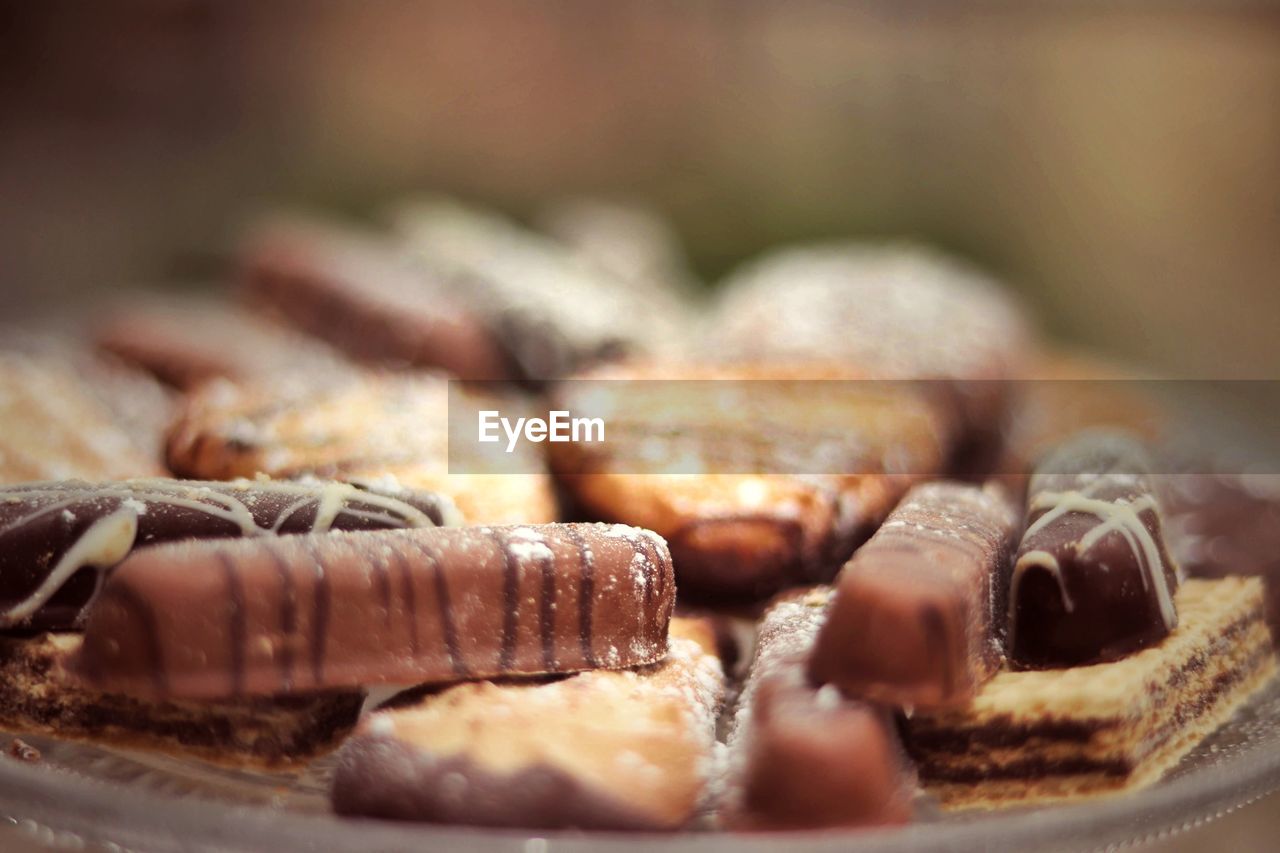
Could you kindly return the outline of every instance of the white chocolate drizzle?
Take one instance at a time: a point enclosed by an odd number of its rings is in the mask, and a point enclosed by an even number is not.
[[[57,561],[38,587],[22,600],[0,613],[0,627],[16,625],[34,615],[81,568],[97,568],[100,574],[124,559],[137,543],[138,521],[155,504],[201,513],[233,524],[244,537],[276,535],[294,514],[310,506],[316,507],[308,533],[329,532],[340,515],[382,523],[389,528],[435,527],[432,517],[407,501],[342,482],[293,482],[268,480],[212,482],[140,479],[98,484],[74,481],[27,484],[0,488],[0,503],[45,503],[0,527],[0,538],[51,514],[62,513],[75,521],[71,508],[89,503],[117,502],[112,510],[85,530]],[[279,510],[269,528],[258,525],[249,503],[227,490],[245,489],[249,497],[262,494],[297,495],[296,500]],[[458,524],[461,520],[447,498],[438,497],[443,524]]]
[[[1138,563],[1144,589],[1154,589],[1163,622],[1170,631],[1177,625],[1177,618],[1173,596],[1157,542],[1141,520],[1141,512],[1159,513],[1157,503],[1151,495],[1140,495],[1132,499],[1102,500],[1091,495],[1103,479],[1095,477],[1081,489],[1057,492],[1048,491],[1036,493],[1028,505],[1031,512],[1044,511],[1026,530],[1024,541],[1064,516],[1073,513],[1091,514],[1099,522],[1072,546],[1077,554],[1084,554],[1112,532],[1122,535]],[[1049,551],[1033,550],[1023,554],[1014,565],[1009,598],[1011,636],[1017,625],[1015,615],[1019,587],[1023,576],[1031,568],[1042,568],[1054,577],[1061,593],[1064,608],[1069,614],[1075,606],[1067,590],[1058,559]]]
[[[132,509],[121,509],[94,522],[62,556],[40,585],[25,599],[0,616],[0,624],[13,624],[29,617],[48,601],[80,568],[89,566],[101,569],[112,566],[124,559],[133,547],[137,532],[137,512]]]

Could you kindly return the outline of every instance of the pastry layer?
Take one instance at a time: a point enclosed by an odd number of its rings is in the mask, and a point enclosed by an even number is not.
[[[25,638],[0,638],[0,728],[192,756],[220,765],[282,768],[302,764],[335,747],[355,724],[364,695],[356,690],[298,696],[221,702],[151,702],[85,688],[67,674],[66,661],[81,647],[81,636],[70,633],[47,633]]]
[[[966,709],[914,716],[907,724],[907,746],[918,764],[922,783],[949,808],[986,807],[1082,798],[1149,785],[1230,716],[1239,705],[1274,674],[1277,665],[1264,615],[1263,586],[1257,579],[1230,578],[1216,581],[1188,580],[1177,594],[1179,625],[1162,643],[1115,662],[1060,670],[1006,671],[993,678]]]
[[[124,431],[112,414],[79,379],[70,361],[11,353],[0,354],[0,483],[16,483],[75,478],[102,480],[159,475],[163,473],[158,462],[146,457],[135,440]]]
[[[676,829],[688,823],[704,799],[714,757],[716,719],[724,693],[723,669],[714,654],[714,632],[707,620],[673,619],[669,654],[663,663],[631,671],[593,671],[551,682],[471,682],[367,716],[341,753],[333,793],[334,809],[343,814],[480,825],[612,829]]]
[[[359,483],[382,484],[438,491],[452,498],[470,523],[545,523],[557,518],[557,509],[549,480],[534,457],[521,464],[526,474],[451,473],[449,445],[450,417],[455,418],[455,429],[474,426],[474,414],[452,405],[448,382],[439,375],[375,375],[321,382],[284,377],[251,383],[210,383],[191,396],[171,432],[166,453],[170,467],[181,476],[222,480],[263,474],[280,479],[309,475]],[[473,471],[483,469],[483,462],[455,459]]]
[[[673,551],[682,593],[718,603],[730,600],[763,600],[786,587],[830,581],[858,544],[872,532],[912,484],[942,471],[952,438],[949,422],[928,397],[909,387],[859,381],[849,372],[821,365],[773,367],[682,367],[653,363],[599,369],[561,387],[555,407],[598,415],[608,423],[609,440],[548,444],[549,461],[571,496],[594,516],[642,526],[664,535]]]

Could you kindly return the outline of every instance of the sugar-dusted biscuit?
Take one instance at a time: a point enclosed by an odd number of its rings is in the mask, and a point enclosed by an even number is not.
[[[71,364],[55,358],[0,352],[0,484],[75,478],[99,480],[160,475],[164,472],[159,460],[150,458],[143,449],[143,442],[135,440],[78,376]]]
[[[1081,799],[1140,788],[1153,782],[1230,716],[1235,709],[1276,673],[1276,661],[1265,619],[1262,584],[1258,579],[1187,580],[1177,592],[1178,627],[1160,643],[1117,661],[1065,669],[1004,671],[986,684],[968,707],[908,718],[906,743],[919,768],[922,784],[948,808],[996,807]]]
[[[992,277],[958,260],[920,247],[847,243],[832,243],[774,251],[732,274],[710,319],[707,337],[698,351],[720,359],[754,362],[833,361],[877,379],[940,380],[965,424],[970,439],[975,441],[1000,428],[1012,400],[1009,379],[1019,376],[1033,349],[1031,325],[1017,301]]]
[[[763,599],[783,587],[830,580],[858,543],[876,527],[912,483],[940,474],[953,436],[949,421],[926,395],[895,383],[865,382],[821,370],[804,368],[676,367],[654,365],[607,368],[562,384],[555,408],[600,415],[607,425],[606,442],[574,441],[548,445],[552,466],[570,494],[590,515],[654,529],[668,540],[676,559],[682,591],[707,599]]]
[[[724,695],[724,679],[710,627],[700,620],[674,619],[668,653],[660,663],[630,671],[592,671],[556,681],[472,682],[414,700],[402,700],[365,718],[341,752],[331,794],[335,810],[345,815],[508,827],[619,830],[675,830],[688,825],[707,796],[714,762],[716,718]]]
[[[202,479],[225,479],[263,475],[279,479],[310,475],[323,478],[437,491],[452,498],[470,523],[544,523],[557,519],[556,500],[539,458],[525,448],[524,473],[450,473],[449,422],[464,415],[451,410],[448,383],[436,374],[395,374],[318,382],[281,377],[251,384],[212,383],[189,397],[169,436],[167,460],[175,474]]]

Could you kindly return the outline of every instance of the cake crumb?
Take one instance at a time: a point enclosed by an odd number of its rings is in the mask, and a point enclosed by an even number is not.
[[[38,749],[22,740],[16,737],[11,740],[8,751],[10,756],[24,762],[33,763],[41,761],[42,755]]]

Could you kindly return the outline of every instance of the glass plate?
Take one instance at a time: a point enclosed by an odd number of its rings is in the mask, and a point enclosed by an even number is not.
[[[41,750],[41,760],[30,764],[13,758],[0,759],[0,821],[39,844],[82,850],[228,851],[296,849],[370,851],[397,850],[521,851],[667,850],[744,851],[786,848],[791,851],[937,851],[981,848],[989,850],[1092,849],[1153,839],[1212,820],[1280,788],[1280,680],[1274,679],[1219,730],[1202,743],[1160,782],[1142,792],[1099,799],[1080,805],[947,815],[929,814],[905,828],[778,834],[731,835],[703,832],[657,835],[563,832],[516,832],[336,818],[328,812],[325,794],[333,759],[318,761],[297,777],[220,769],[192,761],[22,735],[22,740]]]

